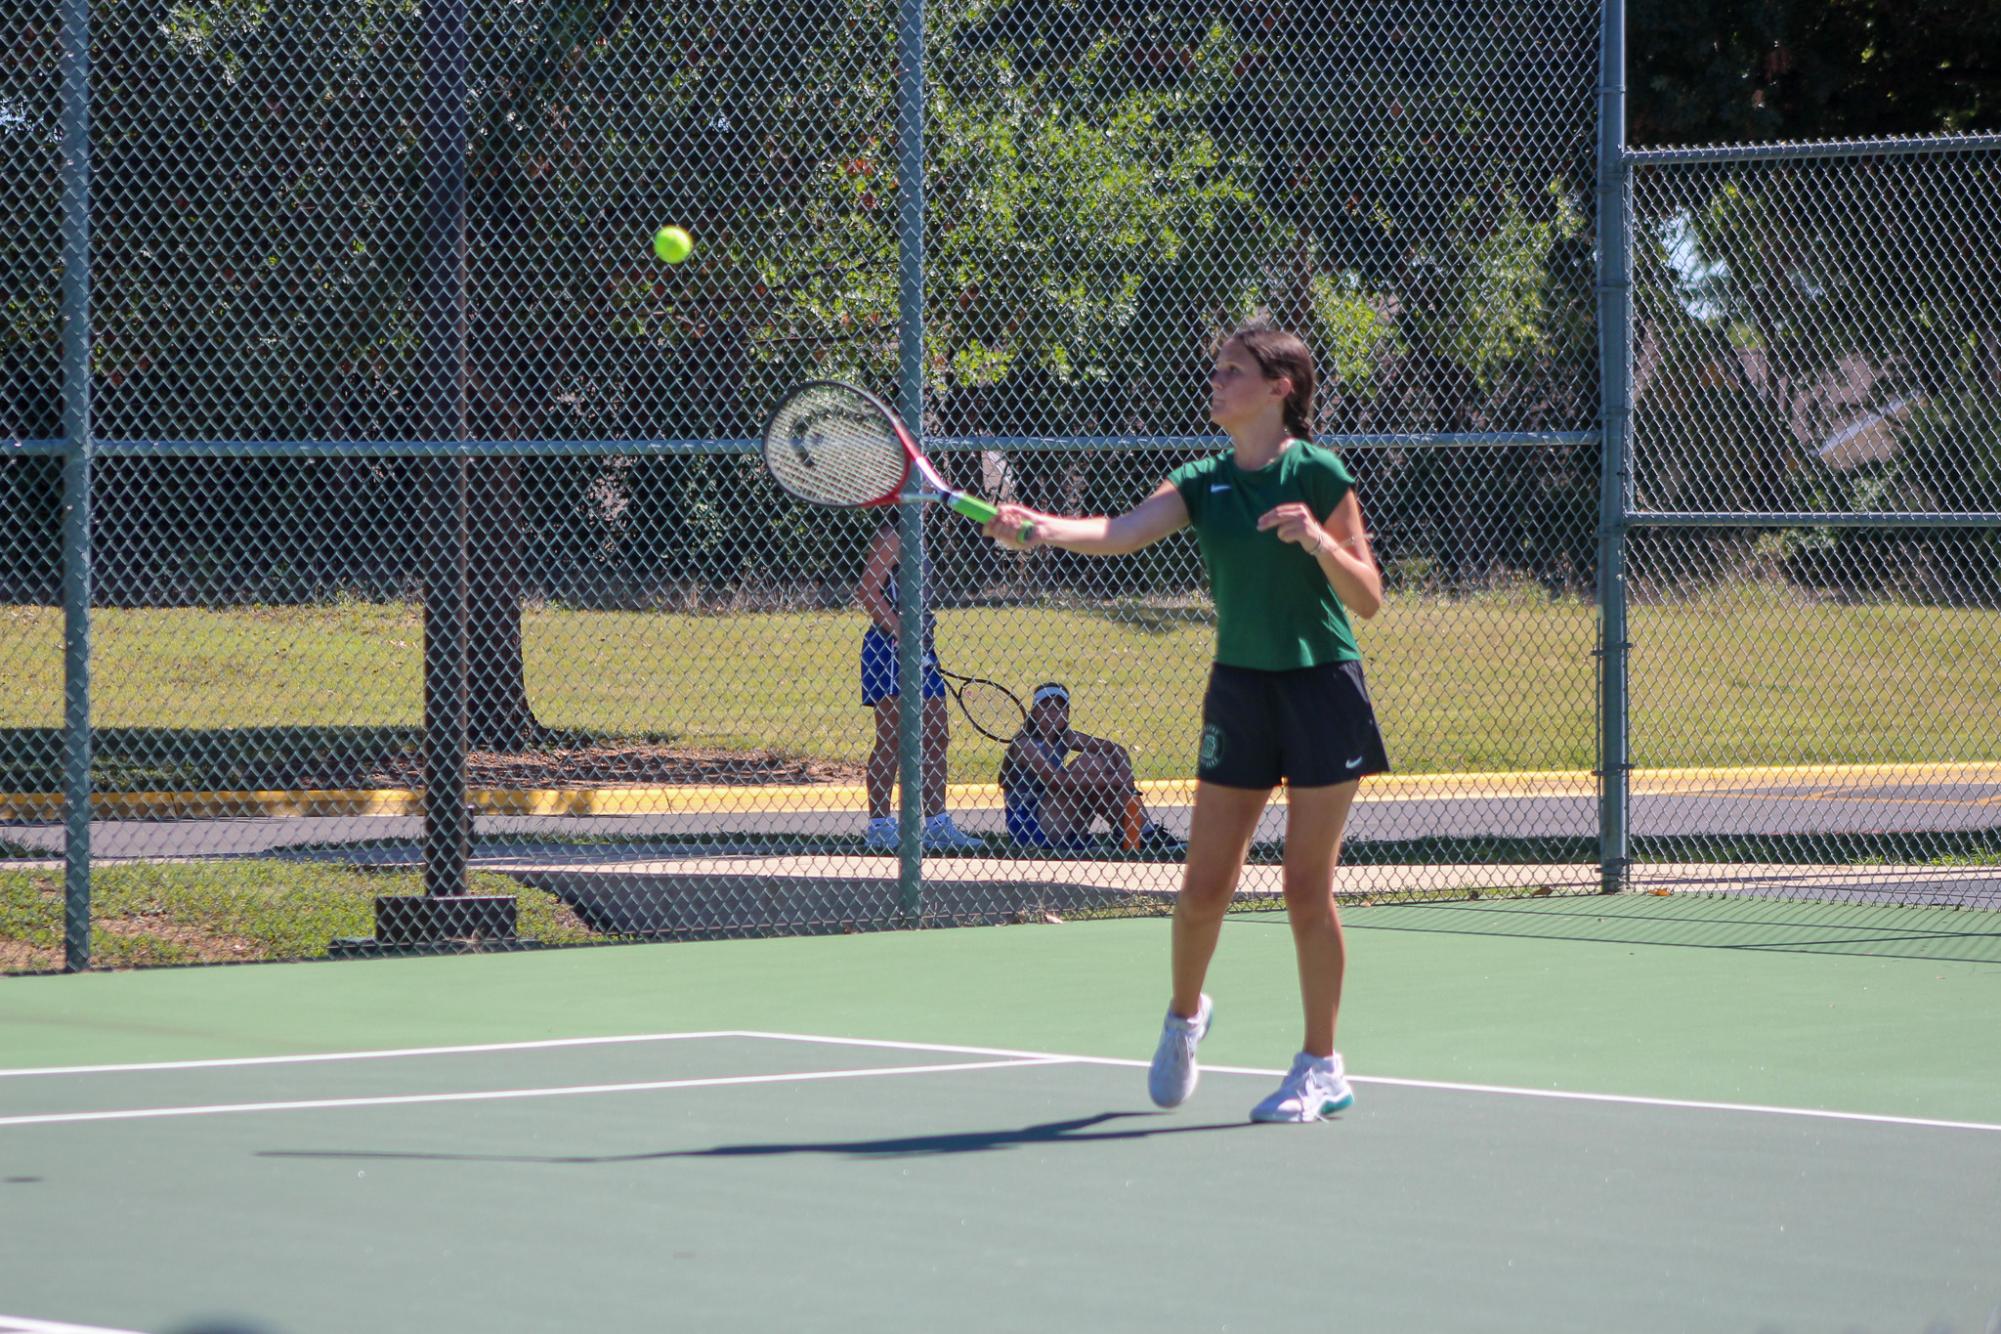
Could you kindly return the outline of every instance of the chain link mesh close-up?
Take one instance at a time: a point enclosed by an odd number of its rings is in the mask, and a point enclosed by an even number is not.
[[[86,53],[64,47],[83,4],[37,0],[2,18],[0,298],[0,968],[18,971],[435,947],[766,934],[1169,911],[1178,890],[1216,617],[1190,534],[1110,559],[1001,548],[944,508],[812,509],[772,484],[755,437],[787,390],[808,379],[850,382],[894,405],[951,486],[1055,514],[1118,514],[1227,441],[1209,421],[1206,376],[1221,337],[1255,317],[1300,333],[1318,358],[1314,433],[1354,471],[1387,601],[1358,632],[1394,772],[1363,783],[1336,887],[1345,904],[1641,888],[1997,905],[2000,848],[2001,226],[1995,144],[1969,137],[1682,158],[1604,143],[1601,8],[1594,0],[1208,5],[1119,0],[952,0],[912,11],[889,0],[249,5],[94,0]],[[1006,744],[968,724],[962,678],[993,683],[1025,705],[1053,683],[1131,794],[1057,846],[1024,837],[1007,814]],[[906,601],[930,622],[920,722],[903,727],[897,633]],[[1279,906],[1284,803],[1260,824],[1239,901]],[[685,260],[655,257],[663,224],[694,238]],[[921,531],[925,577],[909,588],[900,546]]]
[[[1713,863],[1711,878],[1768,892],[1994,906],[1995,783],[2001,779],[2001,622],[2001,531],[2001,300],[1995,256],[2001,241],[2001,164],[1990,141],[1944,137],[1891,143],[1647,155],[1633,176],[1635,280],[1633,521],[1645,525],[1632,550],[1632,760],[1658,776],[1635,806],[1636,881],[1665,887],[1689,882],[1692,863]]]

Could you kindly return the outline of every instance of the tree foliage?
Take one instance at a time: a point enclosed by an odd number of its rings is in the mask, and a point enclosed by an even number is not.
[[[955,436],[1182,435],[1204,431],[1199,377],[1213,336],[1259,309],[1309,334],[1327,371],[1320,420],[1330,434],[1589,429],[1596,415],[1593,241],[1595,14],[1589,5],[1309,0],[933,0],[928,31],[926,429]],[[467,274],[473,433],[516,440],[710,440],[748,437],[784,384],[810,374],[894,385],[899,331],[895,4],[880,0],[472,0]],[[224,440],[402,439],[415,420],[423,168],[421,0],[96,0],[94,264],[98,430],[106,436]],[[1633,8],[1629,105],[1635,143],[1993,128],[2001,18],[1985,9],[1850,0],[1694,0]],[[1674,412],[1735,422],[1743,476],[1804,486],[1778,376],[1711,384],[1723,360],[1755,347],[1807,386],[1869,344],[1883,373],[1921,377],[1994,356],[1986,312],[1936,298],[1883,335],[1887,296],[1836,319],[1828,293],[1860,282],[1853,254],[1790,255],[1776,199],[1713,193],[1644,218],[1639,262],[1708,272],[1714,291],[1641,314]],[[847,578],[865,529],[804,520],[731,457],[665,452],[637,459],[534,458],[477,475],[493,599],[678,583],[720,591],[766,580]],[[142,598],[251,569],[269,596],[405,578],[413,487],[398,464],[122,464],[106,471],[106,514],[140,558],[104,570]],[[1587,580],[1596,479],[1590,451],[1354,450],[1392,551],[1467,582],[1527,570],[1558,586]],[[0,163],[19,224],[0,236],[0,433],[47,437],[55,422],[56,114],[52,20],[10,17],[0,84]],[[1158,473],[1163,455],[1078,471],[1052,456],[1019,455],[1012,479],[1032,499],[1112,506]],[[5,464],[11,532],[53,535],[54,472]],[[698,235],[696,259],[673,269],[651,260],[645,237],[671,219]],[[1898,186],[1900,226],[1980,204]],[[1927,289],[1994,290],[1988,248]],[[8,555],[17,580],[53,571],[39,536]],[[1949,257],[1980,239],[1970,231],[1932,240]]]

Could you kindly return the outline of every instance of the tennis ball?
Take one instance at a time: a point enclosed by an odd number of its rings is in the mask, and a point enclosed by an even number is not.
[[[653,249],[658,258],[670,264],[678,264],[687,259],[692,252],[694,244],[692,236],[683,227],[668,225],[657,230],[653,238]]]

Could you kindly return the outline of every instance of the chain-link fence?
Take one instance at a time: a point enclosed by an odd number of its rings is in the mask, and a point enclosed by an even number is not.
[[[942,694],[905,730],[879,659],[904,534],[883,512],[805,512],[768,483],[753,444],[764,414],[800,378],[845,378],[896,399],[955,482],[1057,511],[1125,509],[1179,464],[1217,448],[1202,383],[1217,335],[1257,313],[1304,333],[1320,360],[1319,429],[1356,471],[1391,605],[1360,633],[1396,773],[1365,785],[1338,888],[1349,902],[1595,889],[1625,880],[1814,893],[1856,877],[1918,897],[1945,879],[1988,893],[1995,845],[1994,494],[1993,160],[1989,151],[1754,164],[1601,161],[1620,10],[1578,0],[1227,6],[1123,0],[895,0],[234,5],[94,0],[84,69],[80,0],[38,0],[5,21],[16,60],[0,68],[0,200],[9,210],[0,472],[0,708],[0,967],[319,955],[335,940],[619,940],[1160,911],[1173,901],[1214,624],[1194,543],[1184,535],[1118,560],[1000,552],[949,515],[923,528]],[[953,699],[963,677],[1070,689],[1073,726],[1113,745],[1108,792],[1076,839],[1028,839],[1008,817],[1003,752]],[[1608,227],[1633,245],[1631,375],[1601,410],[1600,311],[1625,290],[1597,262]],[[1720,513],[1950,512],[1956,528],[1698,527]],[[1284,805],[1261,825],[1244,901],[1276,902]],[[1632,384],[1632,481],[1601,472],[1601,411],[1621,412]],[[923,765],[924,855],[900,847],[898,779]],[[654,260],[647,238],[670,221],[697,238],[687,263]],[[90,375],[64,374],[64,334],[88,336]],[[1600,214],[1631,174],[1630,220]],[[1600,580],[1609,539],[1625,578]]]
[[[2001,763],[2001,361],[2001,139],[1964,137],[1877,143],[1653,152],[1633,155],[1636,310],[1632,521],[1642,526],[1629,558],[1633,653],[1632,756],[1648,795],[1634,797],[1635,883],[1686,885],[1704,875],[1726,886],[1777,893],[1996,905]],[[1678,783],[1676,769],[1728,769],[1730,773]]]

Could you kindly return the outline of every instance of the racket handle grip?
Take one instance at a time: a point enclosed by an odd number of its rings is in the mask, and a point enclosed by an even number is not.
[[[946,504],[953,510],[977,523],[984,525],[998,516],[998,507],[982,499],[953,491],[944,497]],[[1031,540],[1036,530],[1034,522],[1024,521],[1019,527],[1017,540],[1026,543]]]
[[[994,505],[979,498],[955,492],[945,497],[947,505],[960,514],[975,522],[984,525],[998,516],[998,510]]]

